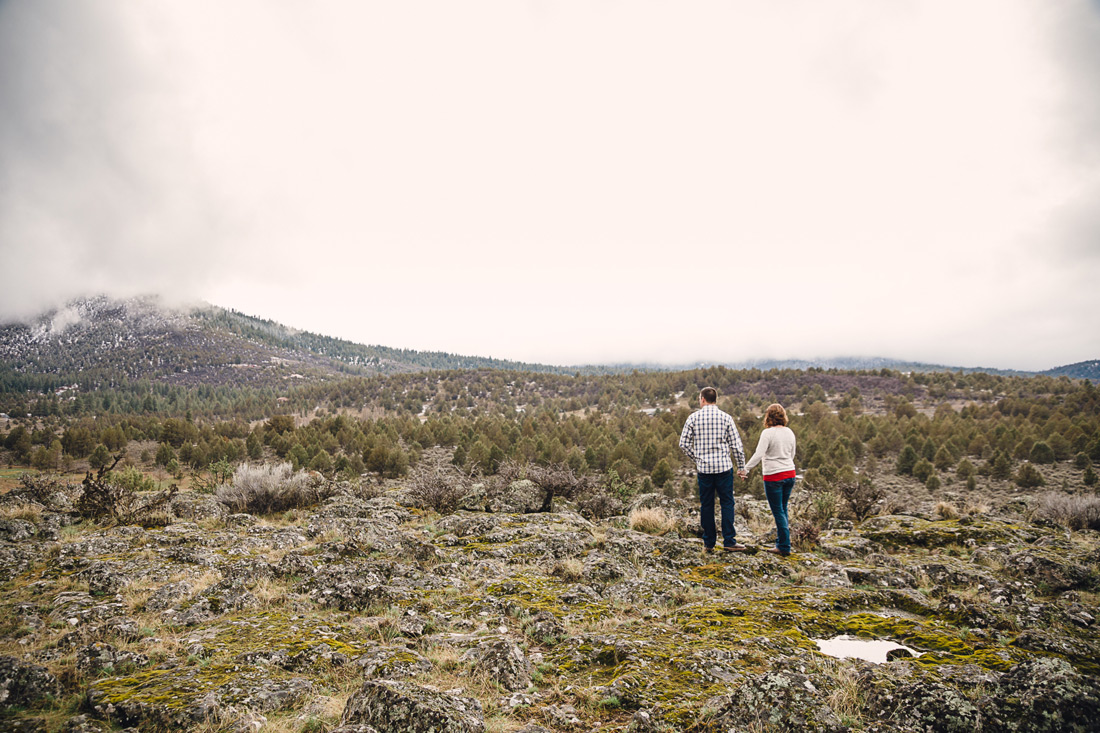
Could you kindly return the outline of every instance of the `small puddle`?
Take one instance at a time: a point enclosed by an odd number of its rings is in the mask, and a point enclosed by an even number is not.
[[[913,657],[921,656],[920,652],[895,642],[886,640],[864,639],[847,635],[841,635],[831,639],[821,640],[814,640],[822,653],[837,658],[858,658],[877,664],[886,662],[888,654],[894,650],[903,650]]]

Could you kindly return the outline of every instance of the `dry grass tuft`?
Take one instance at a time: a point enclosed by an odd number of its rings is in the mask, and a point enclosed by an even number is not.
[[[984,501],[975,499],[968,499],[965,503],[962,509],[963,513],[969,516],[988,514],[992,508],[990,504]]]
[[[289,592],[286,583],[281,581],[265,578],[258,581],[250,591],[265,607],[275,606],[281,604],[287,597]]]
[[[677,521],[661,508],[635,508],[629,515],[629,526],[633,530],[653,535],[662,536],[673,530]]]
[[[43,509],[40,505],[27,503],[23,503],[0,507],[0,519],[15,520],[22,520],[38,524],[42,521],[42,513]]]
[[[856,668],[847,666],[835,665],[829,671],[835,685],[828,693],[827,701],[830,708],[844,721],[851,723],[859,720],[864,702]]]
[[[211,569],[204,572],[200,575],[189,581],[193,588],[192,595],[198,595],[211,587],[221,581],[224,578],[219,570]]]
[[[939,501],[935,507],[935,511],[938,517],[945,520],[949,520],[958,519],[960,515],[960,511],[953,503],[945,501]]]
[[[582,579],[584,575],[584,567],[582,562],[574,558],[569,558],[557,562],[551,570],[551,575],[558,577],[569,582],[576,582]]]

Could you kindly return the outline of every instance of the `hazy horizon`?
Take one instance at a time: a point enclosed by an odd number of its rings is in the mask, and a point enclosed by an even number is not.
[[[106,1],[88,5],[0,0],[0,257],[6,277],[0,291],[0,318],[24,317],[81,294],[157,292],[176,300],[200,300],[357,343],[551,364],[720,363],[856,354],[926,363],[1039,371],[1100,355],[1100,74],[1100,3],[1081,0],[982,0],[950,5],[924,0],[897,5],[864,0],[762,6],[749,2],[567,4],[547,1],[410,2],[392,6],[247,0],[234,4]]]
[[[751,367],[772,362],[799,362],[811,364],[853,360],[873,362],[880,361],[969,369],[1010,370],[1014,368],[995,364],[964,364],[924,362],[904,357],[890,357],[879,354],[849,354],[802,354],[781,358],[763,356],[739,361],[721,360],[701,360],[689,362],[638,360],[591,362],[526,362],[534,365],[570,368],[599,367],[633,367],[682,368],[686,369],[712,366]],[[39,313],[6,320],[0,319],[0,324],[17,323],[32,325],[39,319],[52,314],[51,329],[63,334],[68,327],[78,322],[80,316],[68,307],[81,300],[104,297],[121,302],[131,299],[153,299],[166,309],[184,311],[194,307],[224,307],[204,300],[173,300],[157,294],[144,293],[116,298],[108,294],[102,293],[76,297],[62,304],[50,307]],[[444,352],[458,357],[492,358],[510,361],[520,361],[504,355],[457,352]],[[293,324],[275,321],[292,332],[309,331],[319,335],[340,339],[344,338],[324,331],[300,328]],[[1018,370],[1040,372],[1080,362],[1050,364],[1039,369]],[[244,316],[267,321],[275,320],[261,314],[236,311]],[[360,345],[399,348],[388,344],[354,341]],[[438,348],[412,349],[421,352],[443,352]],[[1081,363],[1098,359],[1082,359]]]

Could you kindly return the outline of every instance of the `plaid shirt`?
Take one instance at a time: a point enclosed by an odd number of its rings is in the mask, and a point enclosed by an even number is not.
[[[679,442],[680,448],[695,462],[698,473],[721,473],[734,468],[729,454],[732,449],[739,471],[745,467],[744,449],[733,418],[715,405],[704,405],[701,409],[691,414],[686,421]]]

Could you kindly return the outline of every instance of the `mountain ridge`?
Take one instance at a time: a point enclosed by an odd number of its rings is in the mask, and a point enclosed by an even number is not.
[[[103,295],[76,299],[29,320],[0,324],[0,367],[22,373],[69,374],[77,372],[115,383],[121,378],[149,379],[192,384],[232,381],[265,382],[383,374],[423,370],[486,369],[562,374],[610,374],[637,371],[677,371],[719,366],[740,370],[872,370],[981,372],[1006,376],[1063,376],[1100,381],[1100,360],[1090,360],[1039,371],[942,365],[880,357],[852,356],[670,364],[621,362],[605,364],[556,365],[363,344],[295,328],[267,319],[206,303],[170,307],[155,295],[116,299]]]

